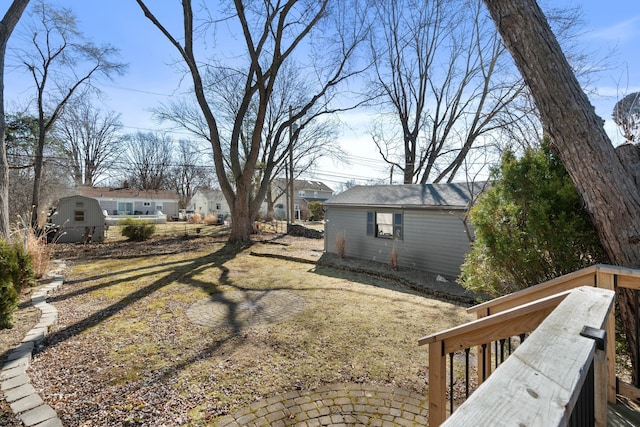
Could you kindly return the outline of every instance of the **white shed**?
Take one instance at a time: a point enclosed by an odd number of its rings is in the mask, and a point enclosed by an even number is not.
[[[87,241],[101,242],[104,240],[105,218],[104,214],[97,200],[92,198],[77,195],[63,198],[59,200],[55,211],[49,220],[54,224],[60,228],[59,236],[55,241],[63,243],[89,242]]]

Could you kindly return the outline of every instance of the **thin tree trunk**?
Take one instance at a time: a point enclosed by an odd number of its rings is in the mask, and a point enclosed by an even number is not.
[[[611,261],[617,265],[640,268],[640,194],[633,177],[617,155],[604,129],[602,119],[597,116],[586,95],[582,90],[543,14],[535,0],[483,0],[488,9],[531,92],[541,116],[545,132],[550,136],[553,148],[557,151],[581,196],[598,232],[600,240]],[[635,333],[635,313],[627,292],[622,292],[618,289],[620,312],[629,341],[634,362],[638,349]],[[634,378],[637,378],[637,367],[634,363]]]
[[[44,158],[43,160],[45,138],[44,127],[40,125],[40,134],[38,138],[38,146],[36,151],[34,167],[34,179],[32,197],[31,226],[35,229],[37,229],[39,224],[40,190],[42,179]]]
[[[0,23],[0,238],[8,239],[10,235],[9,206],[9,171],[5,141],[5,129],[6,125],[5,121],[4,100],[4,69],[6,49],[8,40],[29,2],[29,0],[14,0]]]

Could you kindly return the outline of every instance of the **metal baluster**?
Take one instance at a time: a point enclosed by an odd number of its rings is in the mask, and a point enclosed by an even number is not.
[[[512,353],[512,340],[510,336],[508,339],[508,354],[511,355]]]
[[[501,339],[500,342],[500,363],[503,363],[504,361],[504,349],[505,339]]]
[[[483,354],[482,361],[483,361],[482,366],[482,380],[485,381],[487,377],[486,372],[486,353],[487,345],[488,344],[484,343],[482,345],[482,356]]]
[[[519,335],[520,339],[520,344],[524,343],[526,336],[526,334],[521,334]]]
[[[495,369],[497,369],[499,364],[498,355],[498,341],[493,342],[495,343]]]
[[[465,398],[469,398],[469,360],[470,348],[466,348],[465,351]]]
[[[634,289],[633,294],[635,300],[636,318],[636,377],[636,381],[635,386],[640,388],[640,318],[638,315],[639,311],[638,310],[638,305],[640,305],[638,302],[638,291]]]

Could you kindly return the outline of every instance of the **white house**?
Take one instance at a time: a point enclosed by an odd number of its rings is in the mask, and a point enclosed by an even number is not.
[[[178,207],[179,197],[175,192],[167,190],[140,190],[128,188],[92,187],[79,187],[76,192],[80,195],[93,198],[97,200],[102,210],[106,211],[109,216],[140,215],[156,215],[160,212],[168,217],[178,216]]]
[[[199,214],[203,217],[208,214],[219,215],[223,215],[225,218],[230,215],[230,208],[221,190],[202,188],[198,188],[193,194],[187,207],[187,209]]]
[[[308,205],[310,202],[317,201],[323,202],[331,198],[333,194],[333,190],[322,182],[312,180],[294,179],[294,205],[295,219],[300,220],[300,219],[307,220],[309,214]],[[272,183],[271,190],[275,217],[278,219],[283,219],[287,218],[287,211],[289,204],[289,181],[281,178],[275,178]]]

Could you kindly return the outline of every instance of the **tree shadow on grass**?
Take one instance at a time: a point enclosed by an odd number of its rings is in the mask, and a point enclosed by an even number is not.
[[[86,282],[98,281],[107,277],[119,276],[134,272],[139,273],[134,275],[119,279],[115,279],[98,283],[94,285],[81,288],[74,291],[46,298],[49,303],[53,303],[63,301],[78,296],[114,286],[126,281],[134,281],[148,276],[152,274],[174,273],[180,269],[179,265],[188,265],[190,261],[182,260],[151,265],[143,267],[139,267],[96,275],[76,280],[65,281],[65,285],[73,285]]]
[[[116,285],[124,281],[130,281],[150,275],[167,274],[155,281],[127,295],[118,301],[73,324],[58,330],[47,336],[44,349],[54,346],[99,324],[137,302],[148,297],[166,286],[176,282],[189,284],[200,287],[211,293],[215,293],[218,289],[212,289],[210,284],[205,284],[193,279],[195,275],[206,269],[217,268],[221,270],[219,285],[229,285],[228,278],[229,270],[224,264],[233,259],[247,247],[234,244],[225,244],[222,248],[215,252],[187,261],[182,261],[162,264],[163,269],[151,271],[134,276],[95,285],[85,289],[72,292],[73,296],[89,293],[96,290]],[[59,301],[70,297],[62,296],[55,298],[51,298],[49,302]],[[235,310],[229,309],[230,316]],[[230,300],[230,305],[235,304]],[[157,265],[152,267],[157,269]],[[91,280],[90,278],[82,281]]]

